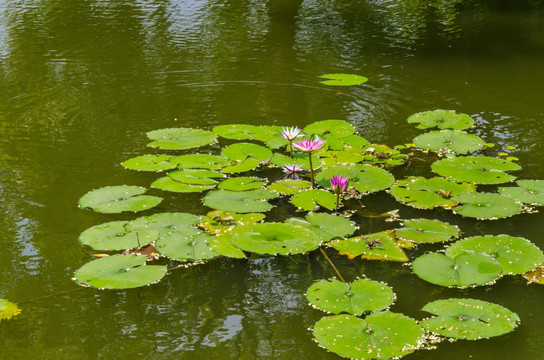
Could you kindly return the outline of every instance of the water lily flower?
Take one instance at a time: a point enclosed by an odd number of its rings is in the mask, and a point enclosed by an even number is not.
[[[331,180],[330,178],[331,186],[333,191],[337,196],[336,205],[336,209],[338,209],[340,194],[344,192],[346,189],[349,182],[349,177],[344,177],[340,175],[336,175],[338,176],[332,176]]]
[[[283,171],[288,174],[285,176],[292,179],[298,179],[297,173],[305,173],[310,171],[306,169],[303,169],[301,165],[295,164],[283,164]]]
[[[315,186],[312,162],[312,157],[311,159],[312,152],[319,150],[325,145],[326,141],[321,139],[316,136],[315,138],[311,137],[305,138],[299,141],[294,143],[294,147],[303,152],[308,153],[309,164],[311,179],[312,189]]]
[[[295,126],[291,127],[282,127],[282,131],[278,131],[279,135],[284,139],[289,141],[290,153],[291,158],[293,158],[293,141],[298,137],[302,136],[301,132],[302,130]]]

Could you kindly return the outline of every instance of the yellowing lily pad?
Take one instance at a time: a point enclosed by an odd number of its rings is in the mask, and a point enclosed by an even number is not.
[[[0,321],[3,320],[8,320],[21,313],[21,311],[16,304],[11,302],[6,299],[0,299]]]

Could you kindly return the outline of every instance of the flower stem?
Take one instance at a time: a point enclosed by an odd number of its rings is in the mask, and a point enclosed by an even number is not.
[[[311,152],[308,152],[309,158],[309,164],[311,176],[311,188],[313,189],[315,187],[314,180],[313,168],[312,163],[311,156]]]
[[[336,202],[336,206],[335,210],[337,211],[338,210],[339,202],[340,193],[338,193],[337,196]]]
[[[339,278],[342,282],[345,282],[344,278],[342,276],[334,264],[323,249],[321,246],[320,248],[319,248],[321,252],[326,259],[334,270]]]
[[[294,159],[293,150],[293,143],[292,145],[293,141],[291,140],[289,141],[290,147],[290,155],[291,159]]]

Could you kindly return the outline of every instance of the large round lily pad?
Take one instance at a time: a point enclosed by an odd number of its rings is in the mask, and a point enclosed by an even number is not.
[[[342,255],[346,255],[350,258],[354,258],[360,255],[363,259],[376,260],[381,260],[405,262],[408,261],[408,258],[403,250],[395,240],[391,231],[384,231],[376,233],[339,240],[334,240],[328,244],[334,248]]]
[[[405,179],[397,180],[392,186],[390,190],[392,195],[401,203],[417,208],[424,209],[433,209],[438,206],[446,208],[450,208],[459,204],[450,197],[468,192],[472,193],[476,191],[476,187],[472,184],[451,181],[440,177],[434,177],[430,179],[426,179],[418,176]]]
[[[544,205],[544,180],[520,180],[516,181],[517,187],[499,187],[499,193],[510,197],[518,201],[526,204],[535,205]]]
[[[265,200],[277,198],[278,195],[268,190],[262,189],[238,192],[223,190],[217,190],[208,193],[203,200],[205,205],[214,209],[241,213],[262,212],[270,210],[273,206]]]
[[[361,315],[366,312],[373,312],[385,309],[391,305],[395,299],[395,295],[390,287],[382,283],[368,279],[358,279],[351,283],[346,283],[333,279],[331,280],[322,280],[312,285],[307,291],[307,300],[314,306],[325,311],[335,314],[345,312],[354,315]]]
[[[254,177],[235,177],[222,181],[218,186],[219,189],[233,191],[245,191],[258,189],[263,187],[265,183],[264,181],[258,181],[261,179]]]
[[[147,133],[148,138],[154,141],[147,145],[154,148],[158,148],[166,150],[180,150],[194,148],[210,144],[210,143],[214,142],[217,136],[213,132],[201,129],[187,128],[168,128],[166,129],[162,129],[151,131]]]
[[[483,148],[485,144],[484,140],[478,136],[473,134],[469,134],[463,131],[457,130],[451,130],[446,130],[433,131],[419,135],[413,139],[413,143],[417,145],[419,148],[436,152],[439,151],[451,151],[458,154],[468,154],[479,150]]]
[[[302,227],[284,223],[260,223],[253,226],[253,232],[236,233],[232,235],[231,241],[237,247],[243,250],[261,254],[279,254],[283,255],[303,253],[314,250],[319,247],[320,239],[310,230]]]
[[[468,252],[464,252],[453,258],[440,253],[428,253],[417,258],[413,261],[412,266],[414,273],[424,280],[431,283],[447,287],[454,286],[465,288],[471,286],[484,285],[498,278],[501,273],[501,264],[491,256],[483,253]]]
[[[148,189],[138,186],[121,185],[119,186],[109,186],[93,190],[82,196],[79,200],[79,208],[88,208],[100,213],[119,213],[125,211],[131,211],[135,212],[149,209],[158,205],[162,200],[162,198],[155,196],[143,195]]]
[[[75,272],[74,277],[76,282],[81,285],[94,287],[104,289],[122,289],[139,287],[151,284],[159,281],[167,272],[166,266],[158,265],[145,265],[147,260],[147,256],[137,255],[115,255],[104,257],[88,262]]]
[[[368,78],[358,75],[354,74],[334,73],[329,74],[325,74],[320,76],[320,78],[329,79],[320,82],[326,85],[339,86],[350,86],[362,84],[369,80]]]
[[[450,338],[459,339],[475,340],[485,338],[502,335],[511,331],[517,326],[520,320],[517,314],[500,305],[480,300],[472,299],[463,299],[452,298],[430,302],[421,309],[436,316],[420,321],[421,326],[427,330]]]
[[[420,124],[416,127],[420,129],[425,129],[437,127],[440,129],[453,129],[462,130],[470,128],[476,122],[469,115],[461,113],[457,114],[454,110],[445,110],[439,109],[439,110],[420,112],[412,115],[407,119],[408,123],[413,123]]]
[[[321,136],[326,134],[330,134],[337,138],[342,138],[354,134],[355,130],[353,126],[349,123],[343,120],[336,120],[332,119],[330,120],[324,120],[315,122],[308,125],[303,129],[304,133],[310,135],[316,134]]]
[[[357,229],[353,222],[346,218],[339,216],[323,213],[310,212],[306,215],[306,219],[311,225],[312,229],[318,233],[322,241],[327,241],[336,238],[343,238],[352,234]]]
[[[219,254],[212,250],[207,242],[213,237],[211,237],[194,228],[181,226],[162,236],[157,240],[155,247],[159,253],[172,259],[199,261],[213,258],[219,255]]]
[[[176,168],[176,164],[169,161],[171,157],[170,155],[144,155],[125,160],[121,165],[128,169],[140,171],[155,171],[155,172],[173,169]]]
[[[540,264],[544,262],[544,253],[534,244],[526,239],[503,234],[495,236],[488,235],[486,236],[477,236],[464,239],[451,244],[446,250],[446,255],[452,258],[466,251],[473,251],[488,254],[500,263],[504,274],[521,274],[536,269]]]
[[[217,170],[229,165],[230,161],[225,157],[216,155],[206,154],[187,154],[173,157],[171,157],[169,161],[172,163],[176,164],[178,168],[185,169],[204,169]]]
[[[299,179],[284,179],[286,180],[281,180],[274,183],[268,186],[268,189],[280,194],[285,195],[291,195],[296,194],[304,190],[311,188],[311,182],[305,180]]]
[[[21,313],[21,311],[16,304],[11,302],[6,299],[0,299],[0,321],[3,320],[8,320]]]
[[[311,211],[315,210],[317,206],[321,206],[326,208],[332,211],[336,206],[337,196],[330,192],[324,190],[318,189],[312,189],[308,190],[302,191],[296,194],[291,198],[291,202],[296,206],[302,209],[307,211]]]
[[[512,181],[515,177],[504,172],[507,171],[513,171],[521,169],[519,165],[513,162],[507,160],[482,156],[468,156],[466,157],[459,157],[447,158],[434,162],[431,167],[433,171],[440,175],[456,181],[463,181],[476,184],[499,184]]]
[[[391,173],[384,169],[369,165],[363,165],[358,173],[354,177],[353,181],[350,181],[350,185],[358,191],[363,194],[375,192],[385,190],[389,188],[395,181],[394,177]]]
[[[110,251],[130,249],[141,247],[147,245],[159,238],[159,230],[151,228],[147,229],[140,229],[136,231],[130,231],[125,228],[127,221],[115,221],[93,226],[87,229],[80,234],[79,239],[82,245],[89,246],[96,250]]]
[[[383,360],[400,357],[411,353],[417,349],[424,336],[424,330],[418,325],[416,321],[402,314],[386,311],[372,314],[363,319],[350,315],[336,315],[324,317],[314,325],[313,334],[319,344],[328,350],[348,358],[365,360],[376,359]]]
[[[522,208],[522,205],[513,199],[509,197],[498,194],[490,193],[465,193],[452,198],[452,200],[457,202],[460,204],[453,209],[454,212],[463,216],[481,219],[498,219],[512,216],[521,212]]]
[[[399,229],[395,229],[395,234],[398,239],[418,243],[434,243],[447,241],[458,236],[459,232],[459,227],[438,220],[422,219],[410,219],[403,222],[404,227]]]
[[[269,160],[272,155],[272,151],[265,147],[260,145],[249,143],[237,143],[229,145],[222,150],[221,155],[233,161],[243,161],[250,157],[254,158],[257,160],[262,161]]]

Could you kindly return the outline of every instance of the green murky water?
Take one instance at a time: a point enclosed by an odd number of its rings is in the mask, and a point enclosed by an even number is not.
[[[543,159],[544,153],[544,5],[539,1],[302,1],[296,0],[180,1],[12,1],[0,3],[0,242],[2,248],[0,297],[19,302],[75,288],[71,274],[90,258],[90,251],[79,246],[77,238],[82,230],[102,222],[133,218],[139,215],[102,215],[77,209],[77,199],[91,189],[109,185],[131,184],[148,186],[157,176],[129,171],[118,165],[126,159],[147,153],[145,131],[174,126],[209,128],[219,124],[233,123],[299,125],[332,118],[349,120],[366,139],[391,145],[408,142],[421,131],[406,123],[407,116],[418,111],[447,108],[470,114],[477,120],[476,133],[502,150],[512,144],[523,170],[515,174],[524,179],[544,179]],[[322,314],[308,306],[302,293],[316,280],[334,275],[318,251],[304,256],[258,258],[247,260],[221,259],[187,269],[179,269],[152,287],[123,291],[100,291],[89,289],[20,305],[24,312],[15,319],[0,323],[0,359],[111,359],[135,356],[152,359],[338,359],[316,345],[308,329]],[[544,286],[528,286],[521,277],[502,278],[495,286],[464,290],[442,288],[420,280],[404,265],[332,257],[344,276],[350,279],[363,275],[391,284],[398,298],[392,310],[420,319],[427,315],[418,310],[429,301],[449,297],[470,297],[498,303],[518,313],[523,322],[513,333],[489,340],[438,344],[437,350],[416,352],[405,359],[542,359],[541,325],[544,320]],[[458,225],[466,235],[505,233],[528,238],[544,249],[542,234],[543,214],[523,214],[502,221],[480,223],[440,211],[435,217]],[[200,194],[168,195],[156,211],[181,211],[202,214],[209,210],[200,203]],[[384,192],[363,199],[368,211],[383,212],[398,208],[405,219],[430,215],[401,205]],[[362,86],[338,89],[319,84],[318,75],[334,72],[358,73],[371,79]],[[363,232],[379,231],[393,226],[378,219],[359,218]],[[425,170],[415,163],[400,174],[418,174]]]

